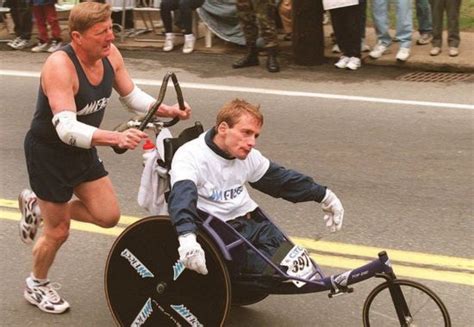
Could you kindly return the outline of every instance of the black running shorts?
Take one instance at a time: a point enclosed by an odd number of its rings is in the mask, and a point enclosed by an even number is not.
[[[53,143],[43,141],[28,132],[25,138],[24,147],[29,178],[30,185],[32,189],[40,199],[47,201],[61,203],[69,201],[72,197],[74,188],[84,182],[92,181],[108,175],[102,162],[98,157],[96,148],[88,149],[83,149],[66,145],[67,144],[57,142]]]

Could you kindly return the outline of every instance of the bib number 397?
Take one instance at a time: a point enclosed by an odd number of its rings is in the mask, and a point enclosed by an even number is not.
[[[287,274],[292,277],[296,277],[300,278],[307,279],[314,274],[316,270],[311,261],[308,254],[307,250],[299,246],[295,245],[288,253],[282,261],[280,265],[288,267]],[[305,285],[306,283],[301,281],[295,280],[291,281],[299,288]]]

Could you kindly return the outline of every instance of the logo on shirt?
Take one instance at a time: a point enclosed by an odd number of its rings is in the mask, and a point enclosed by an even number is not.
[[[216,189],[213,189],[211,195],[207,198],[213,201],[223,201],[232,200],[234,199],[241,194],[243,190],[243,186],[241,185],[234,188],[228,189],[229,190],[220,191]]]
[[[77,115],[78,115],[82,116],[91,114],[105,109],[108,103],[109,98],[104,97],[104,98],[97,100],[94,101],[88,104],[83,108],[77,111]]]

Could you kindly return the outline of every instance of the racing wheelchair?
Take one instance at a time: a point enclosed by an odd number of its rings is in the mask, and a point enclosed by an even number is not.
[[[362,319],[363,326],[451,326],[449,313],[441,300],[432,290],[417,282],[397,278],[393,270],[387,253],[383,251],[372,261],[358,268],[340,273],[326,276],[305,249],[293,243],[285,233],[283,243],[272,257],[268,257],[242,236],[229,224],[213,216],[204,217],[198,224],[197,239],[205,252],[208,274],[202,275],[187,269],[179,260],[177,236],[168,216],[151,216],[140,220],[127,227],[113,244],[107,259],[105,271],[105,292],[109,308],[116,323],[121,326],[223,326],[232,306],[243,306],[257,303],[271,294],[300,294],[326,291],[330,297],[354,291],[351,285],[373,277],[381,278],[383,282],[374,288],[367,297],[363,306]],[[169,78],[173,81],[180,105],[184,108],[181,91],[175,75],[168,72],[163,81],[159,96],[155,104],[145,116],[133,119],[117,128],[118,130],[131,127],[152,128],[158,134],[162,128],[173,125],[178,121],[161,122],[153,115],[163,100]],[[161,165],[169,169],[174,152],[181,145],[203,132],[202,124],[196,122],[194,126],[187,128],[176,138],[165,139]],[[265,262],[266,268],[260,273],[245,273],[241,268],[249,251],[253,252]],[[261,209],[257,209],[261,216],[273,223]],[[125,152],[121,149],[113,149],[117,152]]]

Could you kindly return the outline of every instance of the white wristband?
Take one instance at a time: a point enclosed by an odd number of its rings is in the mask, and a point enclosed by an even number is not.
[[[92,147],[92,137],[97,128],[77,121],[76,113],[68,110],[64,110],[54,115],[52,121],[53,124],[61,141],[69,145],[78,147],[88,149]]]
[[[140,89],[138,86],[134,85],[133,90],[127,95],[119,98],[120,102],[129,110],[137,114],[142,114],[147,112],[153,103],[155,103],[156,99]]]

